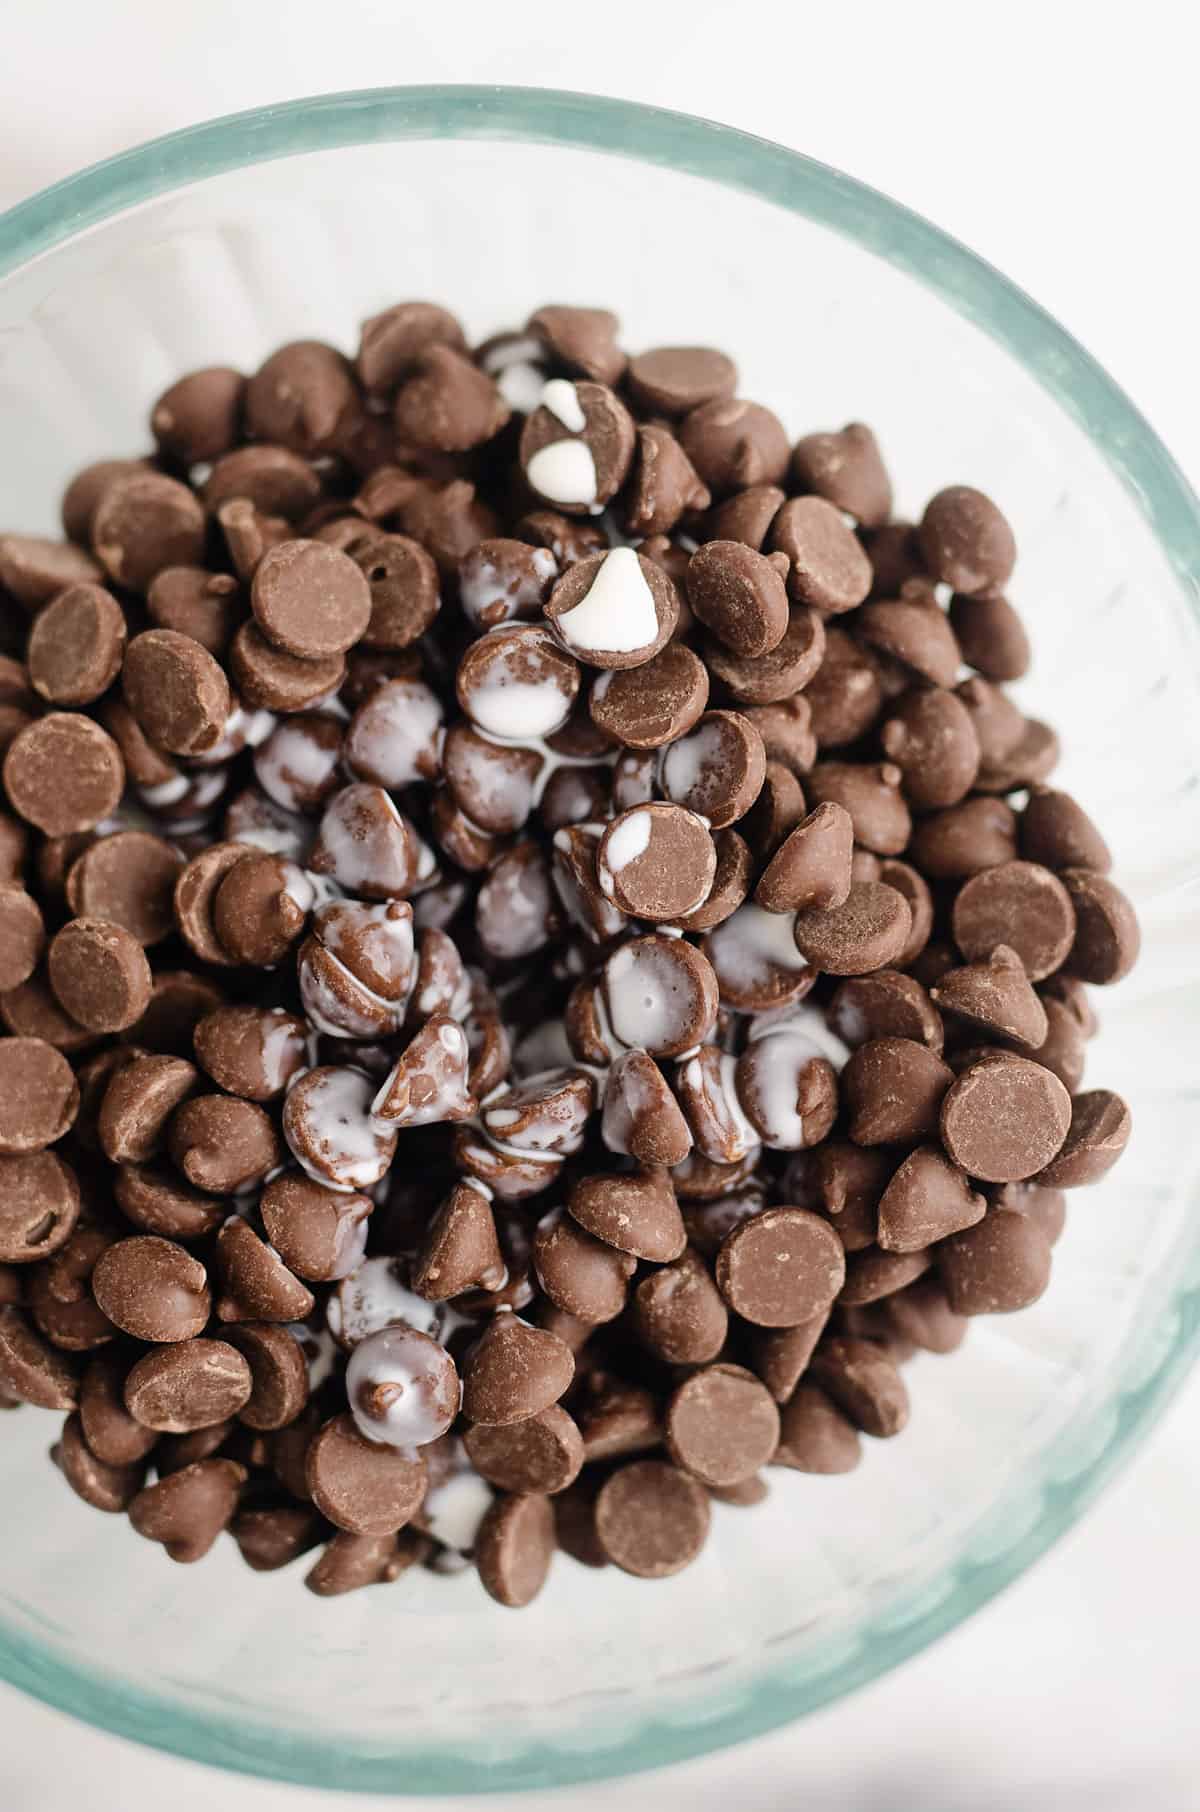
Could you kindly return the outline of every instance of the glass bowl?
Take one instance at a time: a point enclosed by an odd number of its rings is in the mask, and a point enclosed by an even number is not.
[[[1048,1296],[1026,1314],[976,1323],[958,1355],[913,1363],[914,1416],[902,1440],[869,1445],[860,1470],[836,1480],[777,1473],[761,1510],[716,1507],[714,1538],[697,1566],[656,1585],[558,1560],[542,1599],[516,1617],[487,1601],[473,1577],[408,1576],[395,1587],[322,1603],[301,1589],[299,1572],[250,1577],[227,1539],[200,1568],[174,1568],[115,1517],[106,1521],[71,1497],[45,1458],[54,1423],[33,1409],[6,1420],[5,1541],[0,1552],[0,1674],[39,1697],[121,1734],[231,1769],[331,1787],[397,1793],[512,1788],[618,1775],[713,1749],[796,1718],[892,1667],[973,1612],[1047,1549],[1125,1459],[1183,1371],[1198,1338],[1200,869],[1196,683],[1200,513],[1171,459],[1121,393],[1066,333],[1000,276],[903,207],[778,146],[699,120],[589,96],[510,89],[410,88],[317,98],[195,127],[121,156],[31,199],[0,220],[0,409],[5,527],[51,530],[63,477],[92,457],[144,448],[147,404],[174,374],[211,361],[251,367],[277,342],[311,334],[354,346],[358,321],[391,300],[421,295],[447,302],[481,335],[552,299],[616,306],[631,346],[683,340],[727,346],[742,364],[742,392],[778,407],[793,433],[865,418],[878,430],[907,514],[944,483],[970,482],[997,496],[1017,528],[1021,557],[1014,589],[1038,657],[1024,699],[1064,731],[1063,781],[1099,816],[1144,922],[1146,950],[1136,975],[1104,999],[1088,1074],[1131,1099],[1136,1140],[1110,1181],[1074,1200]]]

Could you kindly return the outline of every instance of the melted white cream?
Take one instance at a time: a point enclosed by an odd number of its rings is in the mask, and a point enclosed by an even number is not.
[[[561,504],[594,505],[597,499],[598,481],[592,451],[584,440],[565,439],[545,446],[532,455],[526,466],[526,475],[531,486],[545,498]]]

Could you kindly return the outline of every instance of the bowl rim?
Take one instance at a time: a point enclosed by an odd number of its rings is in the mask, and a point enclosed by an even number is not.
[[[53,184],[0,215],[0,280],[115,215],[166,193],[251,164],[373,142],[472,138],[558,145],[652,163],[740,190],[831,228],[908,274],[1003,346],[1082,429],[1128,490],[1176,574],[1183,596],[1200,621],[1200,504],[1172,457],[1131,401],[1084,348],[1020,288],[932,223],[867,185],[771,141],[695,116],[603,96],[551,89],[474,85],[420,85],[317,95],[220,117],[143,143]],[[397,1795],[466,1793],[560,1786],[617,1777],[702,1755],[783,1726],[886,1673],[970,1616],[1020,1575],[1067,1531],[1134,1452],[1200,1352],[1200,1286],[1179,1282],[1153,1366],[1071,1428],[1087,1458],[1073,1474],[1042,1483],[1040,1515],[1001,1551],[982,1561],[959,1561],[949,1590],[921,1594],[898,1614],[894,1601],[861,1629],[855,1645],[816,1675],[757,1679],[731,1703],[728,1687],[690,1704],[686,1723],[658,1719],[648,1707],[617,1744],[588,1753],[540,1739],[504,1760],[479,1761],[446,1748],[336,1749],[320,1736],[182,1706],[164,1694],[141,1691],[66,1659],[54,1647],[0,1622],[0,1678],[89,1723],[173,1754],[246,1774],[329,1788]]]

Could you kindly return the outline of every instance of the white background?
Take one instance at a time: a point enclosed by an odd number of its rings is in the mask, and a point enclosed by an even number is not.
[[[324,90],[388,83],[458,81],[573,87],[677,107],[764,134],[846,170],[929,216],[1023,285],[1085,343],[1144,410],[1192,479],[1200,483],[1200,400],[1195,345],[1200,306],[1196,187],[1200,130],[1186,0],[1149,0],[1119,8],[1106,0],[849,1],[715,0],[464,0],[438,6],[391,0],[46,0],[10,4],[0,20],[0,208],[98,158],[155,134],[217,114]],[[1037,1569],[971,1623],[887,1680],[787,1733],[649,1778],[538,1798],[549,1811],[652,1805],[661,1812],[810,1807],[820,1812],[1072,1812],[1194,1812],[1200,1802],[1197,1534],[1200,1529],[1200,1385],[1193,1383],[1105,1502]],[[313,1812],[340,1804],[324,1795],[215,1775],[94,1733],[0,1687],[0,1805],[4,1812],[150,1812]]]

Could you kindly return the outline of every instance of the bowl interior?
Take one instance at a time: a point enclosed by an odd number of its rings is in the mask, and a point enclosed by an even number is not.
[[[227,1540],[201,1568],[173,1568],[117,1518],[104,1521],[69,1495],[44,1457],[55,1419],[32,1409],[5,1421],[9,1539],[0,1558],[0,1671],[48,1699],[129,1734],[217,1763],[321,1784],[398,1792],[551,1783],[652,1765],[769,1727],[867,1679],[982,1603],[1066,1526],[1169,1385],[1195,1332],[1197,1272],[1194,1024],[1200,1000],[1195,574],[1185,571],[1196,519],[1152,436],[1078,350],[997,277],[901,210],[787,153],[702,124],[609,103],[521,95],[406,103],[402,92],[302,116],[290,141],[266,114],[129,168],[109,185],[111,217],[92,219],[102,189],[79,194],[85,226],[0,280],[0,415],[9,449],[3,527],[52,530],[63,479],[89,458],[144,449],[148,403],[174,375],[202,363],[254,365],[278,342],[311,335],[354,349],[359,321],[393,299],[427,295],[457,309],[475,335],[516,324],[548,298],[616,307],[629,347],[684,341],[724,345],[740,361],[743,393],[775,406],[793,434],[863,418],[878,432],[906,515],[943,484],[969,481],[997,497],[1016,527],[1021,555],[1012,594],[1031,628],[1037,662],[1023,702],[1063,732],[1062,780],[1100,820],[1143,919],[1147,947],[1136,975],[1104,999],[1088,1079],[1126,1092],[1137,1123],[1134,1145],[1112,1180],[1076,1199],[1045,1299],[1023,1315],[976,1324],[959,1355],[913,1363],[914,1418],[902,1441],[872,1444],[859,1471],[838,1480],[774,1473],[769,1503],[752,1513],[717,1506],[714,1539],[695,1568],[653,1587],[560,1558],[544,1597],[517,1618],[490,1604],[471,1577],[408,1576],[397,1588],[321,1603],[300,1589],[299,1570],[251,1578]],[[295,154],[209,175],[223,160]],[[0,222],[0,269],[21,246]]]

